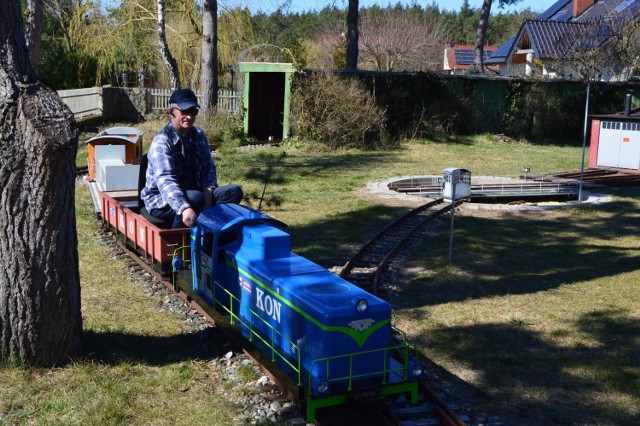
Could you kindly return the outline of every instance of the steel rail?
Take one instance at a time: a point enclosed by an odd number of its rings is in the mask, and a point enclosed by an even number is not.
[[[371,276],[366,286],[359,285],[363,288],[377,295],[381,274],[385,267],[397,252],[415,232],[434,219],[451,210],[451,204],[444,205],[444,200],[440,198],[413,209],[391,222],[364,244],[345,264],[340,271],[339,276],[350,281],[356,285],[360,284],[356,281],[363,281],[364,276]],[[376,245],[385,239],[391,240],[382,255],[377,255],[375,251]],[[365,274],[356,274],[355,269],[358,263],[367,264],[368,270],[376,272]],[[434,210],[425,215],[422,214],[430,209]],[[369,257],[375,260],[365,260]],[[419,220],[414,219],[423,215]]]
[[[364,253],[375,243],[384,236],[387,232],[405,221],[409,218],[414,216],[431,207],[439,204],[443,202],[443,198],[440,198],[420,206],[406,213],[402,216],[393,221],[386,226],[373,237],[369,240],[346,262],[341,271],[340,276],[346,275],[350,273],[354,266],[355,261],[361,258]]]
[[[389,251],[383,258],[377,267],[373,280],[374,294],[377,295],[377,291],[380,280],[381,273],[389,262],[398,251],[415,233],[427,223],[431,221],[452,209],[452,204],[448,204],[443,207],[430,213],[431,214],[425,216],[402,237]],[[457,202],[456,205],[460,204],[462,202]]]

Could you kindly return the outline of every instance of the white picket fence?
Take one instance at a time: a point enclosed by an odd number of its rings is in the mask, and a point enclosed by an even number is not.
[[[240,113],[242,109],[242,92],[238,91],[226,90],[220,89],[218,92],[218,101],[217,108],[219,112],[231,113],[233,114]],[[168,108],[169,100],[172,90],[168,89],[150,89],[153,99],[152,112],[157,113],[165,112]],[[201,100],[201,94],[196,91],[196,96]]]

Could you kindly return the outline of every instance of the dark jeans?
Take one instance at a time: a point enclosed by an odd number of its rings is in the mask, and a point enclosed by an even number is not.
[[[239,204],[243,197],[242,189],[237,185],[231,184],[216,188],[213,192],[213,205],[219,204],[234,203]],[[175,211],[168,205],[160,209],[150,209],[149,214],[171,224],[173,229],[186,227],[182,221],[182,215],[177,215]],[[204,208],[205,204],[204,194],[200,191],[194,190],[188,190],[186,194],[189,203],[195,212],[200,214]]]
[[[243,192],[240,186],[233,184],[224,185],[214,189],[213,194],[213,205],[220,204],[224,204],[231,203],[238,204],[242,201],[243,197]]]

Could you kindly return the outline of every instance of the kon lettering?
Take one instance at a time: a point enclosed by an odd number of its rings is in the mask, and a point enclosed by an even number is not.
[[[263,290],[256,288],[256,304],[257,308],[264,312],[275,320],[280,324],[281,316],[281,308],[282,304],[274,299],[269,295],[265,294]]]

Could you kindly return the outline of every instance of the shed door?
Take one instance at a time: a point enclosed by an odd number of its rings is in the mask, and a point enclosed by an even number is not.
[[[622,127],[620,148],[619,163],[618,167],[623,168],[634,169],[636,170],[640,168],[640,123],[623,123]]]
[[[254,72],[250,74],[249,93],[248,134],[259,140],[267,140],[269,136],[273,136],[277,140],[281,140],[283,132],[284,100],[285,82],[286,74],[282,72]]]
[[[620,147],[621,133],[621,122],[602,121],[601,124],[600,139],[599,143],[597,165],[599,166],[618,167],[618,163]]]

